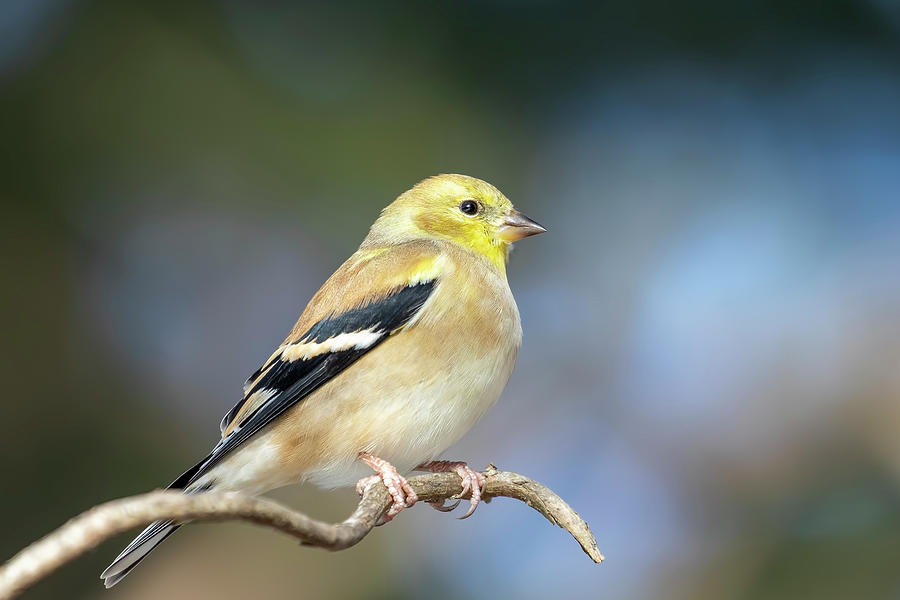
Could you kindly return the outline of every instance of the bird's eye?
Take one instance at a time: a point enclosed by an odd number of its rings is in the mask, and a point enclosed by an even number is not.
[[[479,211],[479,206],[477,202],[473,200],[464,200],[459,207],[460,211],[467,215],[472,216],[476,215]]]

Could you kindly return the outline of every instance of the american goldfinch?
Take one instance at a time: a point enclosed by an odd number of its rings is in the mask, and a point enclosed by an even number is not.
[[[510,375],[522,340],[519,313],[507,281],[506,268],[511,243],[546,230],[519,212],[497,188],[477,178],[451,174],[428,178],[401,195],[383,210],[359,248],[325,283],[313,297],[282,344],[245,383],[243,398],[221,419],[221,438],[209,454],[168,486],[189,493],[216,490],[257,494],[305,480],[330,488],[357,484],[357,491],[382,480],[394,500],[385,518],[389,520],[418,499],[403,475],[415,469],[458,472],[471,501],[467,517],[478,504],[484,480],[464,463],[437,460],[440,454],[462,437],[498,398]],[[161,520],[150,525],[130,543],[101,575],[107,588],[117,583],[182,523]]]

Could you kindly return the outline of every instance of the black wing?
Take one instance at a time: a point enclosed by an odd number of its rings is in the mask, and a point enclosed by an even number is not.
[[[302,400],[412,320],[430,296],[437,284],[437,280],[432,280],[397,289],[385,297],[317,322],[296,342],[286,345],[251,377],[252,382],[243,399],[223,419],[224,424],[230,423],[238,414],[249,398],[258,392],[269,396],[219,442],[207,457],[179,477],[170,487],[183,489],[194,482],[225,456],[290,408]],[[308,345],[314,343],[328,345],[329,341],[339,340],[341,335],[366,333],[365,343],[348,346],[337,344],[334,351],[322,350],[310,356],[291,359],[291,346]]]

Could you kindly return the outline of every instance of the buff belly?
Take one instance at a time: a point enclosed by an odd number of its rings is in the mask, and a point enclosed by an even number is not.
[[[337,487],[354,484],[359,478],[371,474],[371,469],[356,459],[359,451],[366,451],[389,461],[401,472],[408,472],[419,464],[438,458],[444,451],[459,440],[498,399],[512,370],[515,354],[511,352],[504,356],[491,356],[472,360],[488,364],[458,366],[442,371],[438,376],[428,377],[412,388],[383,390],[388,394],[358,404],[341,418],[327,437],[326,445],[341,450],[308,469],[305,476],[312,482],[324,487]]]
[[[500,294],[503,300],[445,303],[455,307],[455,314],[435,314],[433,319],[417,322],[363,356],[338,377],[307,397],[210,472],[210,478],[219,489],[238,489],[258,493],[305,480],[327,488],[350,486],[373,471],[357,458],[360,452],[369,452],[392,463],[402,474],[410,471],[418,464],[439,458],[445,450],[458,441],[499,397],[512,371],[522,335],[517,310],[504,280]],[[444,342],[450,334],[473,340],[470,350],[462,355]],[[473,311],[483,311],[481,318],[471,319]]]

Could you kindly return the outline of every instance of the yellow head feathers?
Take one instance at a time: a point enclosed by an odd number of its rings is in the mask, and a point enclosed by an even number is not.
[[[439,239],[451,242],[485,256],[502,271],[504,271],[510,244],[521,238],[543,232],[544,228],[515,210],[511,202],[494,186],[477,178],[455,174],[446,174],[428,178],[401,195],[385,209],[372,227],[362,247],[390,245],[418,239]]]

